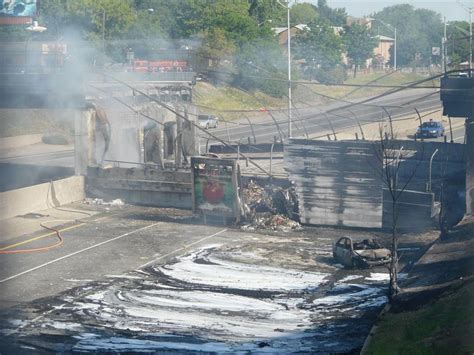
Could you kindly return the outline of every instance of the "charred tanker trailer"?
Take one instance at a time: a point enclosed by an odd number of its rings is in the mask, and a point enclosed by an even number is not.
[[[120,103],[103,101],[101,105],[89,105],[84,114],[82,131],[87,137],[85,146],[78,147],[83,156],[79,161],[85,163],[88,193],[93,196],[104,198],[121,198],[130,203],[164,207],[192,208],[191,191],[190,157],[198,154],[196,127],[188,121],[197,117],[196,109],[188,102],[166,102],[167,108],[156,102],[151,101],[139,96],[132,96],[127,98],[120,98]],[[110,126],[110,139],[108,144],[102,129],[101,116],[102,111],[106,112]]]

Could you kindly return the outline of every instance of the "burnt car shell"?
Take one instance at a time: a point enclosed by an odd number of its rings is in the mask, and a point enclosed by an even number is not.
[[[351,267],[368,268],[374,266],[386,264],[390,262],[390,251],[382,246],[374,239],[371,240],[367,239],[360,241],[354,241],[349,237],[341,237],[333,246],[333,256],[338,262],[347,267]]]

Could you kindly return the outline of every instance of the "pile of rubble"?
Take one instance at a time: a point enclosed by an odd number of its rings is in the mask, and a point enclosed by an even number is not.
[[[297,221],[298,217],[297,199],[293,188],[284,188],[274,185],[269,185],[261,186],[256,182],[251,180],[246,187],[243,188],[242,201],[244,208],[245,220],[250,223],[243,226],[242,230],[268,229],[277,230],[289,230],[302,228]]]

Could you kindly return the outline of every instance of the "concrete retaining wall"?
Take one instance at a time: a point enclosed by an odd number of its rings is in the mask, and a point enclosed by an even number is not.
[[[0,193],[0,220],[11,218],[20,215],[59,206],[73,202],[85,199],[84,176],[75,176],[64,179],[50,182],[10,191]]]

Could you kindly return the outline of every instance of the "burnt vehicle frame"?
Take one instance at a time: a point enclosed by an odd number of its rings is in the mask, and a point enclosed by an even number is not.
[[[391,255],[390,250],[384,247],[375,239],[354,240],[350,237],[345,236],[338,239],[333,245],[333,257],[339,262],[346,267],[353,268],[369,268],[375,266],[385,265],[389,263],[391,259]]]

